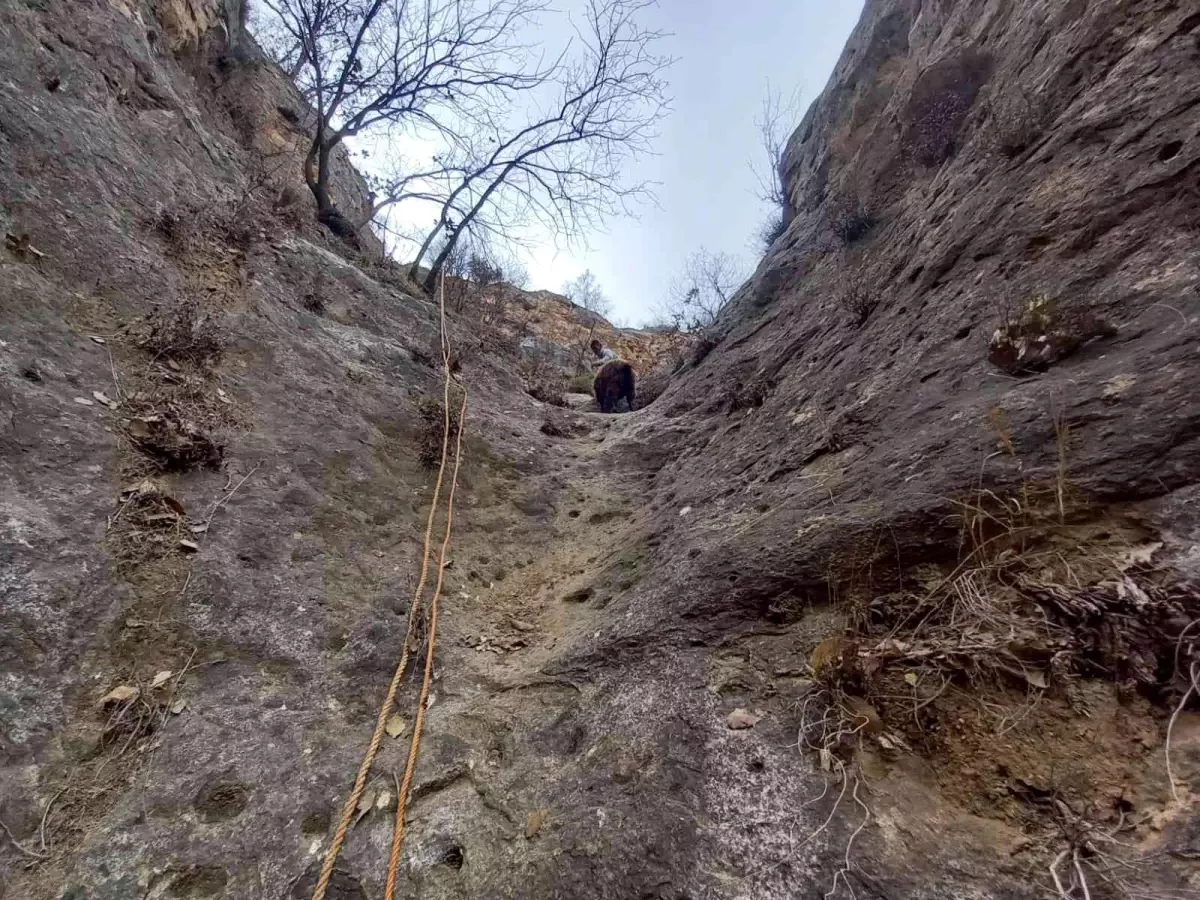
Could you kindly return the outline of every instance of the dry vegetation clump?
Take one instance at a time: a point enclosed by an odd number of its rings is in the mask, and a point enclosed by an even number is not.
[[[119,509],[108,519],[108,545],[110,553],[121,571],[131,572],[143,564],[180,552],[194,552],[197,548],[195,536],[183,505],[168,493],[164,485],[154,478],[144,478],[122,490]]]
[[[1200,690],[1200,591],[1153,563],[1159,545],[1141,525],[1099,518],[1081,505],[1065,504],[1062,485],[1028,486],[1014,496],[1000,497],[987,491],[952,506],[963,540],[957,563],[922,568],[918,577],[882,594],[868,585],[853,586],[839,603],[845,615],[846,629],[821,641],[809,656],[810,683],[797,702],[797,747],[831,778],[821,799],[836,791],[828,819],[802,842],[806,845],[826,830],[838,810],[853,803],[870,817],[859,795],[858,751],[868,746],[885,757],[916,751],[936,766],[941,787],[974,812],[1019,822],[1031,837],[1032,853],[1062,899],[1097,895],[1098,884],[1118,891],[1111,896],[1149,896],[1153,872],[1127,805],[1111,804],[1112,794],[1146,773],[1147,753],[1165,753],[1170,792],[1180,796],[1171,775],[1171,726],[1166,726],[1166,751],[1130,734],[1156,733],[1173,709],[1170,724]],[[1103,715],[1091,720],[1093,703],[1120,706],[1111,723]],[[846,846],[847,868],[854,838]]]
[[[844,246],[850,246],[866,238],[872,231],[879,221],[860,198],[849,195],[842,195],[832,199],[828,205],[827,216],[830,229]]]
[[[850,315],[855,325],[859,327],[863,326],[879,303],[879,294],[871,285],[869,275],[860,263],[848,261],[843,263],[839,277],[836,298],[838,305]]]
[[[290,225],[298,218],[295,211],[297,199],[294,193],[282,192],[271,202],[257,196],[264,185],[254,184],[238,197],[226,200],[205,201],[162,210],[151,224],[164,241],[170,255],[183,260],[198,256],[219,257],[246,253],[259,243],[269,240],[279,229],[280,224]]]
[[[193,422],[182,418],[169,406],[163,410],[129,418],[126,425],[126,433],[136,449],[161,472],[182,472],[200,468],[219,470],[223,462],[225,446]]]
[[[969,502],[956,502],[954,515],[961,523],[964,553],[949,570],[927,571],[919,587],[903,586],[884,594],[861,590],[847,605],[847,630],[821,643],[810,661],[816,686],[804,703],[802,737],[811,751],[844,755],[861,735],[872,734],[886,750],[937,741],[945,723],[939,721],[939,700],[945,693],[991,689],[1024,692],[1031,700],[1050,693],[1073,703],[1080,678],[1100,679],[1156,702],[1186,687],[1187,660],[1176,660],[1182,627],[1200,618],[1200,591],[1178,583],[1151,563],[1157,543],[1130,544],[1117,526],[1072,521],[1060,485],[1025,488],[1019,496],[1001,498],[986,492]],[[1000,716],[998,730],[1015,724]]]
[[[758,236],[763,252],[769,251],[774,245],[788,230],[788,224],[784,211],[781,209],[773,212],[766,222],[759,229]]]
[[[1115,326],[1078,305],[1063,304],[1043,293],[1038,293],[1003,311],[1003,320],[990,339],[988,357],[991,363],[1009,375],[1019,376],[1044,371],[1057,362],[1068,357],[1090,341],[1113,337],[1118,333]]]
[[[162,358],[180,363],[187,362],[198,365],[210,365],[218,361],[224,349],[220,315],[212,310],[204,308],[193,295],[165,305],[157,306],[142,323],[141,332],[135,336],[136,345],[157,360]]]
[[[744,382],[739,381],[729,389],[726,395],[724,406],[727,414],[742,410],[749,410],[761,407],[770,395],[774,387],[770,380],[760,377],[756,377]]]
[[[166,671],[147,684],[139,685],[122,684],[110,691],[100,702],[99,707],[105,718],[100,743],[101,751],[114,751],[119,756],[131,749],[141,752],[147,749],[145,742],[161,728],[171,711],[177,679],[161,677],[176,674]]]
[[[446,433],[446,408],[441,396],[426,396],[417,401],[417,411],[419,426],[417,438],[418,459],[425,469],[436,469],[441,463],[444,437]],[[459,413],[455,395],[457,391],[452,388],[451,395],[451,408],[449,412],[449,439],[447,445],[447,460],[452,459],[455,452],[455,437],[459,428]]]
[[[915,85],[904,114],[905,122],[901,143],[905,155],[926,166],[937,166],[953,156],[957,150],[958,134],[974,102],[978,92],[991,73],[992,61],[986,53],[970,51],[958,57],[941,61],[923,72]]]
[[[127,480],[164,473],[181,473],[203,468],[217,471],[222,466],[225,454],[225,445],[216,435],[224,429],[243,425],[235,400],[212,379],[207,363],[210,357],[184,353],[181,358],[193,360],[180,364],[175,358],[153,359],[122,379],[124,390],[120,403],[113,406],[123,417],[122,435],[132,454],[128,454],[121,468]]]

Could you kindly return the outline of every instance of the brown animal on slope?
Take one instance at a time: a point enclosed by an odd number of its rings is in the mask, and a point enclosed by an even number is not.
[[[633,368],[629,363],[621,360],[614,360],[604,364],[598,372],[594,381],[594,393],[601,412],[607,413],[614,412],[622,399],[627,400],[629,411],[634,409],[635,375]]]

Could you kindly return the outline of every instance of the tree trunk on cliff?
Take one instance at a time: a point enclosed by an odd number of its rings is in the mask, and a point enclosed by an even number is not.
[[[306,183],[316,202],[316,215],[317,221],[328,228],[336,235],[352,243],[357,244],[357,227],[341,213],[334,202],[330,191],[331,155],[341,137],[336,135],[331,139],[325,137],[322,129],[318,128],[317,135],[314,139],[306,160],[304,171]]]
[[[314,143],[306,159],[304,178],[317,203],[317,219],[344,239],[357,235],[357,226],[337,206],[330,191],[331,155],[342,140],[361,134],[393,130],[412,133],[430,131],[456,144],[460,129],[508,106],[510,94],[539,87],[549,75],[520,37],[548,3],[544,0],[366,0],[358,4],[324,0],[261,0],[270,15],[258,31],[269,53],[294,75],[297,86],[317,111]],[[427,172],[406,172],[393,179],[377,179],[373,186],[384,199],[372,212],[405,199],[427,196],[416,182],[443,174],[440,163]]]

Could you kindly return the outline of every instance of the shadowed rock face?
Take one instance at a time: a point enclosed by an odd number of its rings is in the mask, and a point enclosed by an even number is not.
[[[1196,609],[1200,419],[1197,402],[1200,19],[1182,3],[871,2],[828,86],[786,149],[789,225],[724,318],[718,345],[646,409],[620,418],[577,413],[549,438],[544,408],[523,394],[508,365],[480,352],[464,361],[467,437],[432,690],[399,886],[404,898],[572,898],[1029,898],[1046,896],[1056,855],[1079,847],[1094,898],[1116,871],[1146,897],[1189,885],[1196,828],[1167,785],[1165,722],[1182,695],[1173,656]],[[26,850],[0,843],[0,896],[25,898],[308,897],[400,648],[430,493],[418,407],[441,387],[429,360],[436,310],[293,210],[305,108],[276,70],[227,58],[215,6],[49,3],[0,11],[0,226],[16,238],[0,255],[0,817]],[[409,680],[333,884],[329,897],[381,897],[394,800],[392,773],[403,770],[417,687]],[[991,561],[995,599],[1017,590],[1017,629],[988,650],[989,621],[908,633],[870,673],[892,606],[930,597],[980,557]],[[824,755],[812,747],[812,699],[835,674],[856,727]],[[1185,709],[1172,730],[1172,769],[1181,799],[1200,774],[1200,723]],[[364,209],[363,186],[343,159],[337,189],[343,210]],[[222,454],[147,454],[160,431]],[[1142,849],[1113,869],[1098,833]],[[262,191],[274,147],[292,162]],[[1001,531],[1009,555],[972,551]],[[1031,603],[1045,628],[1024,634]]]

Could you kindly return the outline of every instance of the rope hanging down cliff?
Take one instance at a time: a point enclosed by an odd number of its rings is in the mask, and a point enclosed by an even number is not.
[[[423,540],[421,569],[410,607],[402,651],[377,719],[376,726],[323,863],[312,900],[324,900],[337,859],[363,793],[400,685],[403,680],[416,633],[416,623],[423,608],[422,597],[427,579],[432,536],[448,460],[451,422],[450,407],[451,382],[450,348],[446,324],[443,276],[438,282],[439,323],[443,368],[443,431],[440,463]],[[456,490],[466,408],[466,390],[462,387],[462,398],[459,410],[451,481],[446,504],[446,519],[440,551],[437,577],[430,603],[423,677],[405,771],[398,794],[393,838],[387,873],[385,900],[393,900],[405,825],[405,814],[422,732],[425,708],[428,697],[436,639],[438,608],[447,553],[452,533],[454,495]]]

